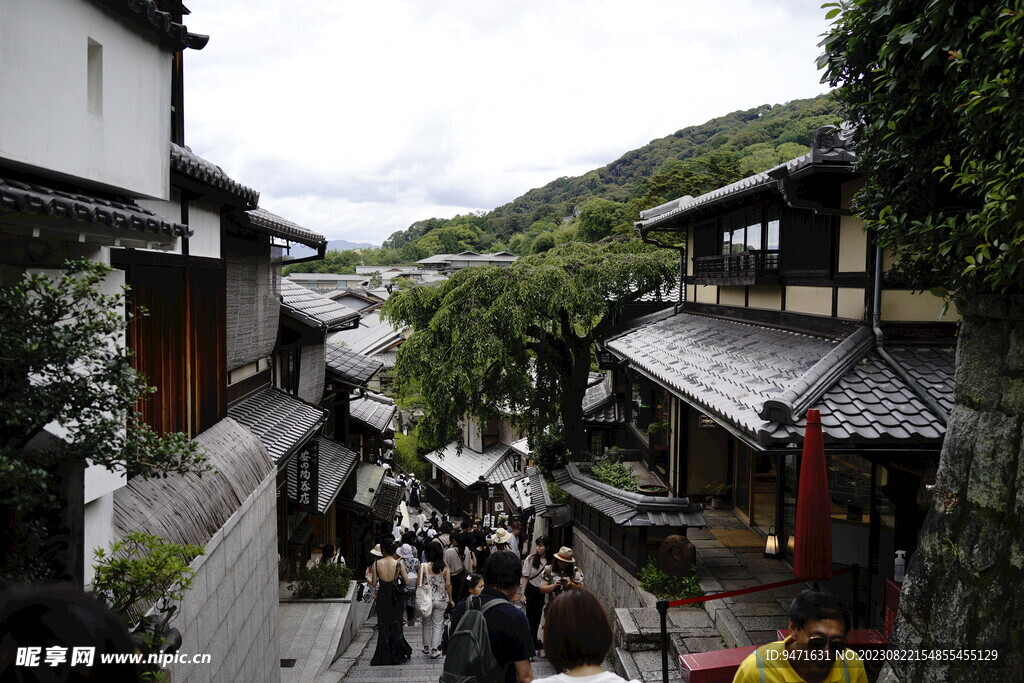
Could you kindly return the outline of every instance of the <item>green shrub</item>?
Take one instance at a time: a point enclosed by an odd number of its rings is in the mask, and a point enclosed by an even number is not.
[[[568,495],[555,481],[548,481],[546,482],[549,495],[551,496],[552,502],[559,505],[568,503]]]
[[[612,458],[607,458],[591,468],[590,476],[597,481],[625,491],[633,492],[639,483],[638,479],[634,476],[630,468],[622,462]]]
[[[293,592],[294,598],[315,599],[342,598],[347,595],[353,576],[352,570],[346,566],[339,564],[317,564],[310,568],[304,568],[300,570],[299,580],[289,584],[288,589]]]
[[[543,474],[548,477],[553,470],[564,468],[568,460],[568,448],[560,428],[549,432],[543,433],[533,438],[532,447],[532,456]]]
[[[695,567],[693,567],[689,576],[685,578],[681,578],[670,575],[656,566],[652,559],[641,571],[639,576],[642,588],[655,595],[658,599],[674,600],[704,596],[705,591],[700,587]]]
[[[430,470],[429,465],[420,454],[419,443],[417,429],[413,428],[407,435],[397,431],[395,435],[395,446],[394,457],[397,463],[406,471],[416,476],[419,481],[425,481],[429,478]]]

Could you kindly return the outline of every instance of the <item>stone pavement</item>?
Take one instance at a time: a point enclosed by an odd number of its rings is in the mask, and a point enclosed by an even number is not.
[[[405,626],[405,637],[414,650],[411,660],[403,664],[391,666],[369,666],[376,646],[376,618],[372,615],[364,624],[348,648],[330,668],[317,679],[316,683],[332,683],[343,680],[347,683],[363,683],[393,681],[404,683],[436,683],[443,669],[444,658],[433,659],[422,653],[422,630],[418,619],[414,627]],[[537,657],[532,665],[534,677],[550,676],[556,673],[553,667],[544,659]]]
[[[793,579],[792,569],[782,560],[763,557],[763,541],[751,532],[730,510],[709,510],[704,511],[711,529],[691,529],[688,535],[697,551],[697,567],[701,586],[709,593],[727,591]],[[787,627],[789,604],[794,596],[810,586],[804,583],[791,586],[701,603],[721,636],[721,640],[687,640],[685,644],[690,652],[694,652],[776,641],[776,629]],[[723,530],[737,532],[732,534],[715,533]],[[750,534],[751,541],[744,541],[744,533]]]

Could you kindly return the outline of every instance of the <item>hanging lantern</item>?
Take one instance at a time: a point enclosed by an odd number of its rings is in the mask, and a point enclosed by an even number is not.
[[[768,531],[764,553],[764,557],[769,558],[777,558],[781,556],[779,541],[779,539],[774,526],[770,526]]]

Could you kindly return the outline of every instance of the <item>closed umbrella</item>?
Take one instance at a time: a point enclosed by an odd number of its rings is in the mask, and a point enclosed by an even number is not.
[[[794,575],[805,580],[822,581],[830,579],[832,575],[832,557],[830,497],[820,414],[818,410],[807,410],[806,429],[801,459],[798,492],[797,491],[793,568]]]

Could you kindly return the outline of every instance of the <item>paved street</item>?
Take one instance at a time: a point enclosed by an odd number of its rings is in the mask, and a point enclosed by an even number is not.
[[[367,620],[343,655],[318,679],[317,683],[325,683],[343,680],[354,683],[397,681],[404,683],[435,683],[440,675],[443,667],[444,658],[433,659],[422,653],[422,629],[418,624],[411,628],[407,626],[405,630],[405,637],[413,648],[412,659],[406,663],[394,666],[370,666],[376,642],[376,618],[372,617]],[[554,675],[555,671],[547,661],[537,657],[533,664],[534,677]]]

